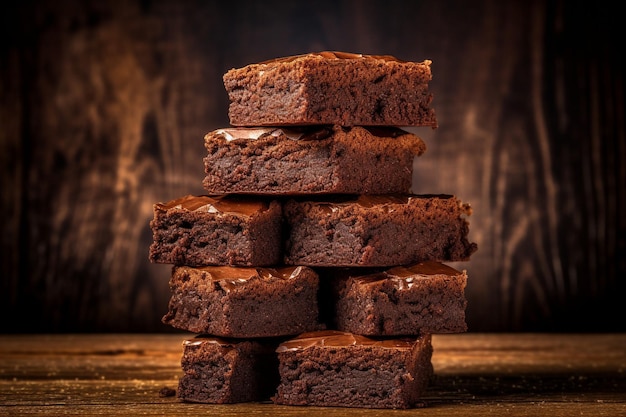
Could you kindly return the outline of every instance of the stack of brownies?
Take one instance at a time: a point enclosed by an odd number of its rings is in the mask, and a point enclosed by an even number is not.
[[[400,128],[405,126],[438,127],[428,86],[431,79],[430,61],[404,62],[392,57],[333,52],[321,52],[277,59],[230,70],[222,77],[230,100],[229,114],[231,127],[215,130],[205,135],[204,196],[187,196],[154,206],[153,239],[149,256],[151,262],[173,264],[170,286],[172,294],[163,323],[198,334],[183,342],[182,371],[177,396],[188,402],[223,403],[270,400],[276,404],[382,408],[408,408],[422,405],[421,397],[433,374],[431,334],[466,332],[464,292],[468,275],[440,262],[467,261],[478,246],[468,240],[470,206],[451,195],[412,195],[413,161],[427,149],[419,137]]]

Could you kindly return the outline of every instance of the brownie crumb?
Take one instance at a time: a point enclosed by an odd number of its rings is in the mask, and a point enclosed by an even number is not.
[[[171,397],[176,395],[176,390],[169,387],[164,387],[159,390],[159,397],[163,398],[164,397]]]

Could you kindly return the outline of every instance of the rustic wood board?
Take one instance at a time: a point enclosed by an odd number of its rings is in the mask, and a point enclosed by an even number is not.
[[[278,406],[268,403],[216,405],[182,403],[174,397],[160,397],[159,392],[163,387],[176,388],[183,340],[191,335],[114,334],[96,335],[0,335],[0,415],[178,415],[239,416],[243,415],[310,416],[369,416],[388,415],[471,416],[475,415],[556,416],[586,415],[601,416],[626,416],[626,334],[467,334],[459,335],[435,335],[433,340],[436,377],[425,396],[427,407],[409,410],[383,410]]]

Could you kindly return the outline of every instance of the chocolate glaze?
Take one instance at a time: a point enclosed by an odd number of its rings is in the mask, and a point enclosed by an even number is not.
[[[213,131],[214,135],[219,136],[228,142],[236,140],[257,140],[268,135],[276,137],[284,136],[292,140],[318,140],[325,139],[333,135],[333,131],[341,129],[347,132],[352,128],[347,127],[332,126],[305,126],[301,127],[259,127],[249,128],[243,127],[224,128]],[[397,127],[368,126],[361,127],[366,130],[373,136],[395,138],[409,133]]]
[[[176,199],[166,203],[157,203],[155,206],[159,209],[165,211],[171,209],[181,209],[191,211],[205,211],[211,213],[235,213],[250,216],[260,211],[266,210],[269,206],[266,201],[247,199],[242,197],[226,196],[217,197],[203,196],[196,196],[189,195]]]
[[[215,336],[205,335],[199,335],[192,339],[188,339],[183,341],[183,346],[197,346],[205,343],[216,344],[222,347],[231,348],[233,347],[233,343],[221,338]]]
[[[355,204],[368,208],[376,206],[385,206],[391,204],[407,204],[410,198],[405,196],[385,195],[361,195],[357,197],[338,196],[332,199],[326,198],[322,201],[314,203],[325,212],[331,213],[336,211],[343,207]]]
[[[393,281],[396,287],[401,290],[411,288],[419,280],[426,279],[430,276],[437,275],[455,276],[462,275],[462,272],[441,263],[433,261],[427,261],[408,266],[397,266],[385,271],[366,275],[352,277],[359,285],[373,285],[383,280],[389,279]]]
[[[264,280],[277,279],[286,280],[293,279],[299,276],[302,270],[302,266],[292,266],[276,268],[246,267],[214,266],[207,266],[205,267],[195,268],[207,273],[207,278],[215,282],[219,281],[219,285],[223,290],[228,291],[232,290],[237,286],[243,284],[252,279],[260,279]]]
[[[336,51],[322,51],[318,52],[315,52],[304,54],[290,56],[277,58],[260,62],[260,64],[266,64],[280,62],[289,62],[304,58],[319,57],[331,60],[353,60],[357,59],[372,60],[381,60],[393,62],[406,62],[390,55],[370,55]]]
[[[452,195],[399,195],[388,194],[386,195],[370,195],[348,196],[336,196],[332,197],[324,196],[322,200],[310,199],[318,206],[329,213],[337,210],[341,207],[356,204],[366,208],[379,207],[384,208],[390,211],[395,209],[392,205],[407,204],[412,200],[422,198],[431,198],[435,197],[445,199],[452,198]]]
[[[386,273],[387,275],[402,278],[410,276],[421,275],[427,276],[432,275],[451,275],[449,276],[461,275],[462,273],[454,268],[436,261],[426,261],[407,266],[400,266],[389,269]]]
[[[334,330],[317,331],[304,333],[294,338],[280,344],[276,350],[277,353],[300,350],[315,347],[325,348],[326,347],[331,348],[351,346],[368,346],[392,349],[408,349],[412,348],[416,340],[411,338],[383,339],[376,339],[367,337],[360,335]]]
[[[292,127],[288,128],[280,127],[262,127],[248,128],[244,127],[238,128],[226,128],[215,130],[215,135],[223,137],[228,142],[235,140],[257,140],[268,135],[276,137],[284,136],[293,140],[315,140],[324,139],[332,135],[332,128],[324,126],[317,126],[313,127]]]

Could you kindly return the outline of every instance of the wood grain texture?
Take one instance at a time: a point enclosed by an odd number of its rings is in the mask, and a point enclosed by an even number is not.
[[[591,5],[560,1],[503,2],[482,0],[471,5],[455,0],[438,2],[372,1],[261,2],[139,1],[117,2],[35,0],[6,6],[0,22],[6,35],[0,45],[0,161],[3,228],[0,255],[0,312],[5,316],[25,316],[20,322],[3,323],[4,331],[171,331],[159,322],[167,307],[169,266],[150,264],[147,258],[153,203],[202,192],[202,137],[210,130],[228,125],[228,104],[221,77],[228,69],[276,57],[318,50],[332,50],[393,55],[406,60],[432,59],[434,103],[440,125],[439,129],[410,129],[425,139],[429,150],[415,162],[415,191],[422,193],[450,193],[473,205],[470,235],[480,248],[469,263],[453,265],[469,271],[467,320],[471,331],[534,330],[586,331],[626,329],[625,322],[610,319],[623,311],[619,300],[625,290],[626,256],[626,167],[621,161],[626,155],[624,64],[619,40],[624,31],[615,9],[603,1]]]
[[[9,415],[193,415],[224,416],[257,415],[296,416],[370,416],[391,415],[416,416],[426,414],[436,416],[560,416],[585,415],[618,417],[626,415],[626,351],[622,348],[626,343],[626,334],[476,334],[434,335],[433,340],[433,364],[436,376],[424,396],[427,407],[409,410],[389,410],[277,406],[268,402],[221,405],[182,403],[175,397],[161,397],[158,392],[165,386],[176,390],[181,371],[182,340],[193,335],[116,334],[60,335],[0,335],[0,415]]]

